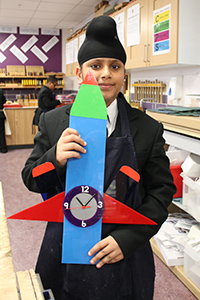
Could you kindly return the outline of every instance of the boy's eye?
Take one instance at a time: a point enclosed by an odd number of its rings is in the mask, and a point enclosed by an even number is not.
[[[112,65],[112,68],[116,70],[120,68],[120,66],[118,65]]]
[[[93,69],[99,69],[100,67],[101,66],[97,64],[94,64],[90,67]]]

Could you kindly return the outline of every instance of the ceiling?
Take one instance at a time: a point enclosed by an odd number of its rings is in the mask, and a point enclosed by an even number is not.
[[[94,9],[96,5],[101,1],[99,0],[0,0],[0,26],[10,26],[33,27],[53,28],[66,29],[71,29],[78,26],[82,22],[89,17],[94,14]]]

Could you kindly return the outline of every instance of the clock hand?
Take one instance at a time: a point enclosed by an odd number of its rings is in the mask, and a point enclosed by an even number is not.
[[[96,193],[88,200],[88,202],[84,205],[87,206],[91,200],[95,197]]]
[[[77,196],[76,198],[81,205],[84,206],[85,206],[79,199]]]
[[[84,205],[81,207],[74,207],[70,208],[72,207],[68,208],[65,208],[65,210],[78,209],[80,209],[91,208],[91,206],[84,206]]]

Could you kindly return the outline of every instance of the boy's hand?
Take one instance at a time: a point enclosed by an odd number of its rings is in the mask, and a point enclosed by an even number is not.
[[[98,260],[100,260],[95,267],[100,268],[105,264],[110,264],[115,263],[123,259],[125,257],[124,256],[119,246],[115,240],[112,236],[109,236],[107,237],[96,244],[88,253],[89,256],[91,256],[95,254],[96,252],[96,255],[92,258],[90,262],[91,264],[95,264]]]
[[[69,158],[80,158],[80,153],[86,153],[86,151],[83,147],[87,145],[85,141],[81,138],[77,130],[69,128],[65,129],[62,134],[57,143],[56,150],[56,159],[58,163],[62,166],[65,166],[66,163]]]

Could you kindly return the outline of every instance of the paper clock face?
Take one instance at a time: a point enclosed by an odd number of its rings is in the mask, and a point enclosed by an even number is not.
[[[68,221],[76,226],[84,228],[92,225],[96,223],[102,216],[104,208],[104,204],[103,199],[100,193],[95,189],[91,187],[86,185],[81,185],[83,186],[78,186],[70,190],[65,197],[63,204],[63,208],[64,214]]]

